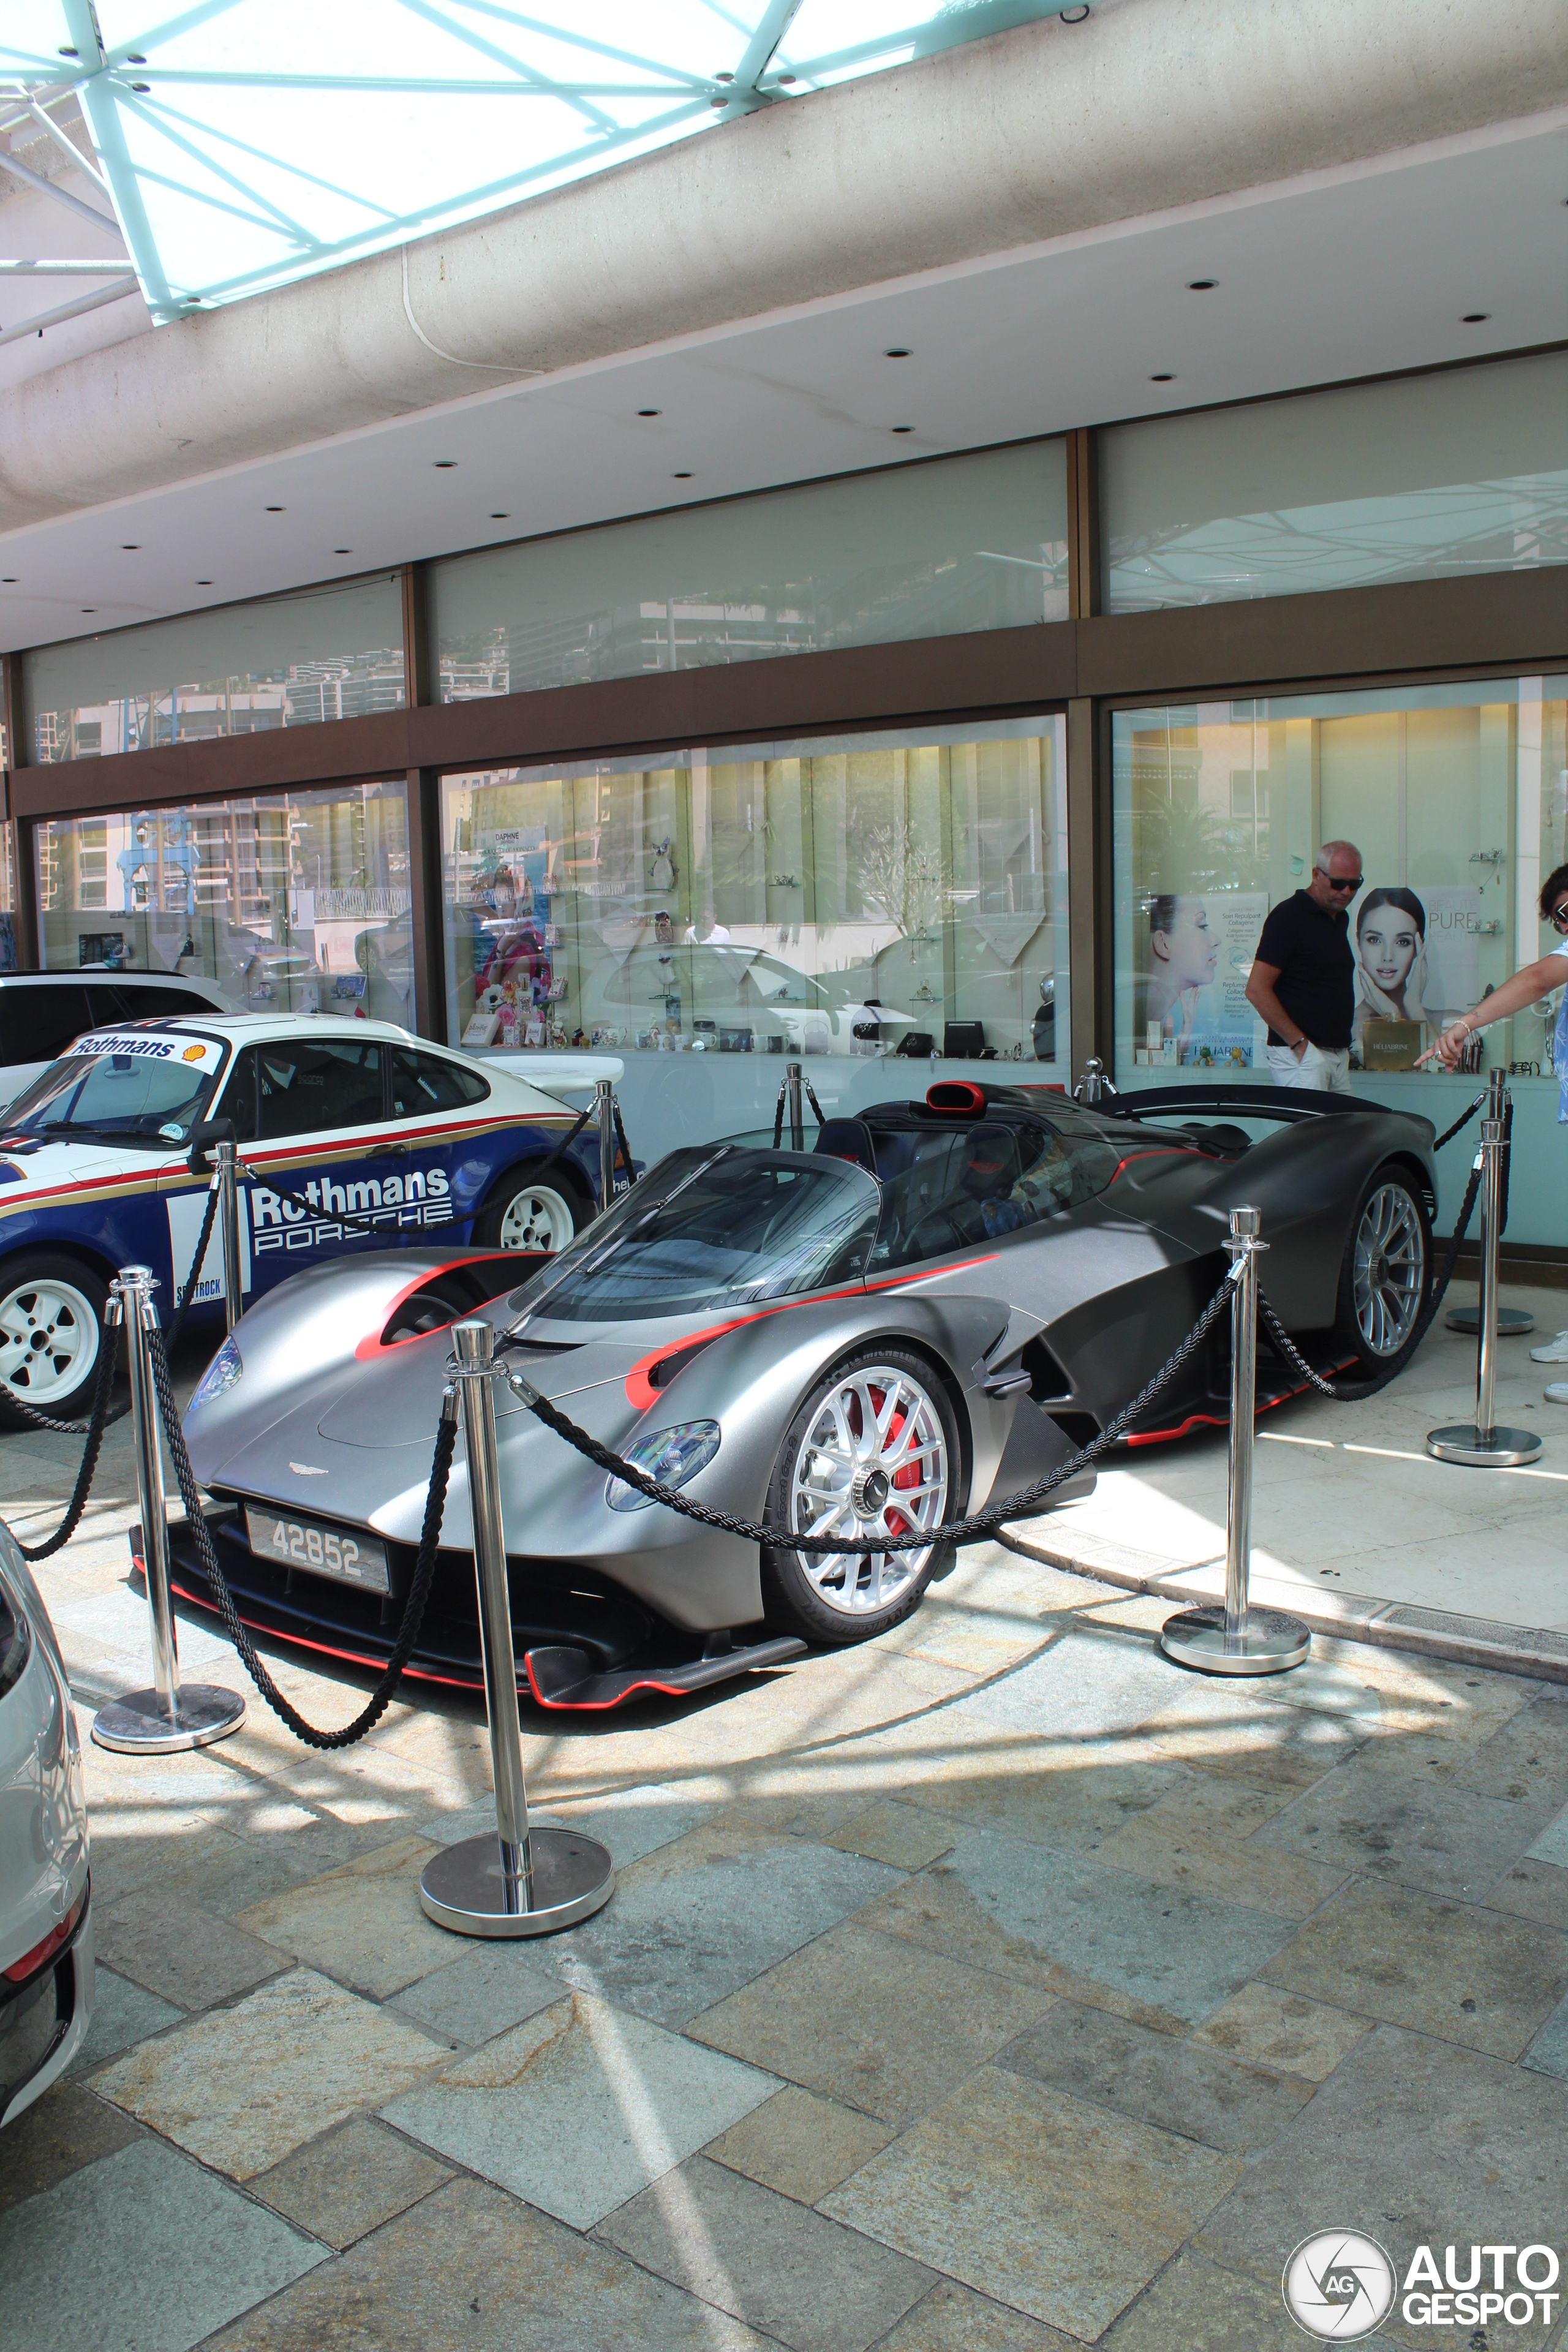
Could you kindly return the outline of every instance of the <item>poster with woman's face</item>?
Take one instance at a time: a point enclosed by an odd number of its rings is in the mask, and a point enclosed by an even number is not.
[[[1219,890],[1157,897],[1150,902],[1137,993],[1135,1045],[1153,1057],[1201,1068],[1250,1068],[1263,1032],[1245,997],[1246,982],[1268,903],[1264,893]]]
[[[1372,883],[1350,910],[1351,936],[1355,962],[1354,1033],[1359,1036],[1370,1020],[1424,1024],[1434,1034],[1475,1001],[1479,992],[1479,889],[1475,886],[1426,886],[1421,889]]]

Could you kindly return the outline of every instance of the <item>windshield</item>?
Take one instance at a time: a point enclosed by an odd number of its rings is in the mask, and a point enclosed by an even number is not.
[[[878,1186],[866,1172],[844,1162],[721,1146],[679,1151],[659,1164],[613,1213],[508,1300],[523,1319],[534,1315],[568,1321],[619,1321],[711,1312],[801,1294],[862,1277],[880,1209]]]
[[[183,1143],[204,1115],[223,1062],[220,1045],[177,1033],[132,1031],[83,1036],[6,1109],[4,1132],[60,1141],[106,1139],[154,1143]]]

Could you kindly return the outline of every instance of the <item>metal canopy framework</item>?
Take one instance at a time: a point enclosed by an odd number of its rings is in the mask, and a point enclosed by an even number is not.
[[[1080,7],[1063,0],[0,0],[0,96],[62,140],[48,109],[74,97],[91,134],[98,167],[81,164],[108,199],[154,320],[242,298],[520,201],[767,106],[1013,26]],[[0,170],[30,177],[0,152]]]

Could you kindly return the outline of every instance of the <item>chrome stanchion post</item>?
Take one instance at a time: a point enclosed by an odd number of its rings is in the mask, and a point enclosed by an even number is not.
[[[430,1919],[457,1932],[489,1937],[530,1937],[569,1927],[601,1908],[614,1890],[615,1874],[609,1852],[595,1841],[559,1828],[531,1828],[523,1773],[492,1381],[505,1370],[494,1359],[494,1327],[478,1318],[451,1327],[456,1353],[447,1366],[461,1392],[479,1612],[480,1637],[496,1806],[496,1831],[443,1849],[427,1863],[420,1879],[420,1904]]]
[[[804,1149],[804,1120],[802,1082],[803,1075],[801,1063],[793,1061],[786,1064],[786,1082],[788,1092],[788,1111],[791,1150],[800,1153]]]
[[[1500,1234],[1507,1107],[1506,1079],[1500,1069],[1490,1072],[1488,1114],[1482,1123],[1479,1156],[1481,1169],[1480,1278],[1478,1314],[1477,1409],[1474,1424],[1443,1425],[1427,1433],[1426,1451],[1436,1459],[1467,1466],[1515,1466],[1531,1461],[1542,1452],[1542,1441],[1535,1432],[1496,1425],[1495,1396],[1498,1299],[1498,1259]]]
[[[246,1718],[244,1697],[223,1687],[194,1684],[182,1691],[169,1585],[167,1528],[158,1399],[153,1371],[150,1335],[158,1326],[153,1293],[159,1284],[148,1267],[124,1267],[111,1286],[107,1321],[121,1321],[126,1331],[133,1446],[153,1649],[153,1685],[104,1705],[91,1726],[93,1740],[106,1748],[127,1752],[167,1753],[207,1745],[237,1729]]]
[[[600,1208],[602,1213],[612,1205],[615,1192],[614,1168],[616,1145],[613,1111],[613,1089],[611,1082],[602,1079],[595,1082],[595,1097],[599,1148]]]
[[[1177,1662],[1212,1673],[1250,1676],[1282,1672],[1302,1663],[1310,1652],[1310,1632],[1301,1622],[1284,1612],[1249,1606],[1250,1529],[1256,1406],[1256,1363],[1258,1286],[1258,1255],[1268,1246],[1259,1239],[1260,1213],[1255,1207],[1231,1209],[1227,1251],[1232,1259],[1231,1375],[1226,1595],[1223,1609],[1205,1607],[1184,1612],[1167,1621],[1161,1633],[1161,1646]]]
[[[225,1139],[216,1143],[216,1177],[219,1192],[218,1222],[220,1227],[226,1329],[231,1335],[244,1310],[237,1199],[237,1154],[236,1142]]]
[[[1494,1250],[1491,1288],[1491,1314],[1487,1315],[1487,1261],[1483,1240],[1489,1222],[1500,1244],[1502,1224],[1501,1205],[1501,1172],[1505,1161],[1508,1095],[1506,1074],[1500,1067],[1489,1071],[1487,1120],[1499,1122],[1502,1141],[1495,1158],[1498,1173],[1495,1183],[1490,1173],[1492,1160],[1484,1161],[1483,1208],[1482,1294],[1476,1307],[1458,1307],[1446,1312],[1447,1328],[1463,1333],[1477,1333],[1484,1347],[1489,1321],[1492,1339],[1526,1336],[1535,1329],[1535,1317],[1528,1310],[1505,1307],[1497,1300]],[[1491,1425],[1489,1401],[1484,1410],[1478,1406],[1477,1426],[1486,1428]],[[1479,1378],[1484,1369],[1478,1361]]]

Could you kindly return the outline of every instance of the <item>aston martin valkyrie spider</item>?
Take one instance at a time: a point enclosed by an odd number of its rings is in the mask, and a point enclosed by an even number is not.
[[[1027,1486],[1107,1425],[1185,1336],[1223,1276],[1229,1206],[1261,1209],[1266,1289],[1296,1339],[1321,1363],[1386,1369],[1407,1354],[1430,1283],[1436,1181],[1429,1121],[1331,1096],[1219,1087],[1147,1094],[1088,1108],[1055,1090],[950,1082],[823,1126],[808,1151],[746,1139],[684,1148],[667,1158],[558,1257],[404,1251],[307,1270],[253,1306],[207,1368],[184,1422],[195,1472],[219,1506],[211,1526],[241,1613],[259,1630],[371,1664],[388,1654],[412,1577],[453,1318],[483,1313],[506,1361],[586,1430],[662,1484],[767,1527],[865,1545],[837,1555],[758,1545],[689,1521],[596,1470],[496,1383],[519,1685],[543,1706],[610,1706],[638,1689],[689,1690],[801,1651],[865,1639],[896,1624],[952,1563],[943,1527]],[[459,1453],[447,1494],[438,1572],[411,1673],[468,1685],[481,1681],[467,1484]],[[1128,1438],[1150,1444],[1226,1418],[1228,1328],[1224,1318]],[[193,1539],[174,1531],[174,1581],[191,1601],[212,1605]],[[1258,1367],[1261,1405],[1294,1392],[1298,1377],[1266,1359]],[[930,1544],[889,1553],[878,1541],[922,1532]],[[1052,1499],[1086,1492],[1088,1471]]]

